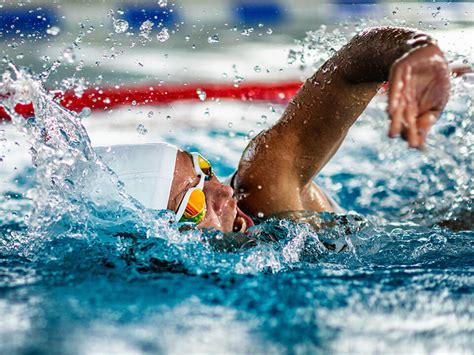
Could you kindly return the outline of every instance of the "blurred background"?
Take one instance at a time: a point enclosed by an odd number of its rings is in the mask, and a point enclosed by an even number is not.
[[[463,30],[473,25],[474,1],[401,1],[345,0],[332,1],[298,0],[205,0],[103,1],[32,1],[8,1],[0,3],[0,49],[3,59],[29,66],[36,72],[51,67],[56,60],[61,61],[61,68],[53,71],[61,78],[80,75],[88,81],[113,80],[157,80],[178,81],[191,77],[198,80],[226,81],[225,72],[232,72],[232,67],[221,66],[220,58],[226,58],[238,65],[240,59],[244,59],[241,76],[255,75],[253,68],[259,65],[264,70],[285,69],[289,50],[295,46],[295,40],[302,39],[307,31],[316,30],[323,24],[329,32],[336,29],[348,36],[365,27],[383,24],[412,26],[429,31],[456,31],[453,39],[468,50],[473,46],[472,36]],[[295,74],[284,71],[277,78],[293,78]],[[272,80],[273,75],[258,75],[258,80]],[[160,75],[151,79],[149,74]],[[257,46],[261,53],[254,52]],[[212,56],[202,56],[203,52]],[[74,69],[68,73],[67,67]],[[153,53],[152,59],[147,53]]]
[[[248,83],[301,82],[358,31],[369,26],[396,25],[416,27],[434,35],[450,60],[470,65],[474,46],[474,2],[340,0],[331,2],[308,0],[237,0],[71,1],[7,1],[0,4],[0,52],[4,70],[10,61],[40,76],[48,89],[58,91],[73,90],[78,98],[88,89],[114,86],[118,88],[176,85],[183,86],[195,83],[219,83],[236,87]],[[190,149],[200,148],[212,159],[223,162],[221,175],[229,173],[249,139],[280,116],[284,106],[271,103],[229,102],[207,98],[205,93],[196,93],[193,104],[178,102],[162,106],[143,106],[141,102],[105,111],[83,110],[84,123],[94,144],[104,144],[166,140]],[[5,161],[1,168],[13,169],[15,164],[7,165],[17,148],[6,147]],[[201,132],[196,146],[189,146],[189,129],[194,136]],[[89,119],[107,116],[108,120]],[[8,129],[10,136],[15,132]]]

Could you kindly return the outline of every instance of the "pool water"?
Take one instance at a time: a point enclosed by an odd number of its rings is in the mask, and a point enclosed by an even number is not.
[[[216,251],[206,240],[220,234],[214,231],[180,230],[168,212],[147,211],[124,193],[118,180],[95,156],[91,145],[166,140],[189,150],[199,150],[214,163],[218,175],[224,177],[233,171],[248,140],[277,119],[284,107],[269,103],[213,102],[175,104],[169,107],[130,107],[80,118],[60,108],[29,79],[25,79],[37,112],[35,120],[15,119],[14,124],[0,126],[2,164],[0,206],[0,352],[5,353],[289,353],[470,353],[474,347],[474,218],[472,210],[473,192],[473,81],[470,75],[452,80],[452,99],[430,137],[426,151],[407,150],[404,142],[386,139],[385,98],[379,95],[352,130],[340,151],[317,179],[349,213],[343,218],[324,213],[321,218],[334,221],[336,226],[315,232],[308,224],[273,218],[255,227],[253,233],[262,239],[256,246],[228,253]],[[325,249],[322,241],[344,238],[349,248],[339,253]],[[51,139],[44,143],[44,128]],[[137,128],[139,122],[147,131]]]

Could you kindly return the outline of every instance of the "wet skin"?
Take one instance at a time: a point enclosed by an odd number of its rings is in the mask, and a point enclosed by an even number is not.
[[[205,217],[202,222],[197,226],[200,228],[214,228],[226,232],[239,231],[243,232],[253,224],[252,220],[237,207],[237,200],[234,194],[233,188],[220,182],[218,178],[214,176],[209,180],[204,182],[204,186],[203,190],[206,197],[206,202],[207,212]],[[168,208],[176,212],[184,196],[189,189],[198,185],[200,179],[194,169],[191,155],[183,151],[178,151],[176,161],[176,165],[168,204]]]
[[[245,229],[250,224],[247,214],[257,216],[268,216],[293,211],[332,211],[331,204],[313,180],[340,147],[349,129],[365,109],[384,82],[389,81],[388,104],[387,110],[390,118],[389,138],[400,136],[408,142],[409,147],[422,148],[426,141],[426,136],[447,102],[449,94],[449,74],[447,62],[435,41],[425,34],[412,29],[389,27],[369,28],[360,33],[318,69],[316,73],[303,84],[290,103],[281,118],[272,127],[253,138],[243,153],[233,183],[233,189],[220,183],[216,177],[204,184],[208,210],[205,218],[199,227],[204,228],[214,227],[225,232]],[[176,210],[185,193],[189,188],[198,185],[199,179],[194,171],[190,156],[181,151],[178,156],[169,205],[169,209]]]
[[[427,133],[447,103],[449,92],[449,74],[447,62],[435,41],[425,34],[412,29],[388,27],[366,29],[356,36],[323,65],[312,77],[307,80],[293,98],[280,119],[274,126],[262,132],[251,141],[242,155],[234,181],[234,187],[239,198],[239,207],[248,214],[280,215],[286,211],[331,211],[324,196],[313,181],[315,177],[338,150],[350,128],[367,106],[385,81],[389,80],[388,111],[391,121],[388,137],[400,136],[408,142],[409,147],[423,148]]]

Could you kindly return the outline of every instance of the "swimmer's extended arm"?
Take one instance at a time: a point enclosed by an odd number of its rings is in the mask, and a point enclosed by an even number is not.
[[[414,147],[420,147],[423,143],[426,132],[447,102],[449,87],[447,64],[441,51],[430,37],[418,31],[402,28],[380,27],[366,30],[356,36],[310,78],[304,84],[292,100],[282,117],[274,126],[255,137],[246,149],[239,164],[239,169],[234,181],[234,186],[240,199],[239,206],[249,213],[256,214],[260,212],[266,215],[289,210],[331,210],[329,202],[312,181],[314,177],[336,152],[351,126],[370,102],[383,82],[390,79],[388,111],[392,120],[389,135],[393,137],[400,134]]]

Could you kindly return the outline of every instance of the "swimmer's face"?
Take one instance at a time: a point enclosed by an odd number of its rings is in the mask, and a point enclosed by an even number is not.
[[[206,196],[207,212],[203,220],[198,226],[200,228],[214,228],[224,232],[239,231],[244,231],[253,224],[250,218],[241,211],[237,206],[237,199],[233,196],[234,192],[231,187],[223,184],[214,176],[209,180],[204,182],[204,186],[203,190]],[[168,209],[172,210],[176,212],[181,201],[186,193],[189,189],[198,185],[200,178],[196,175],[193,164],[191,155],[182,151],[178,151],[175,170],[168,205]]]

